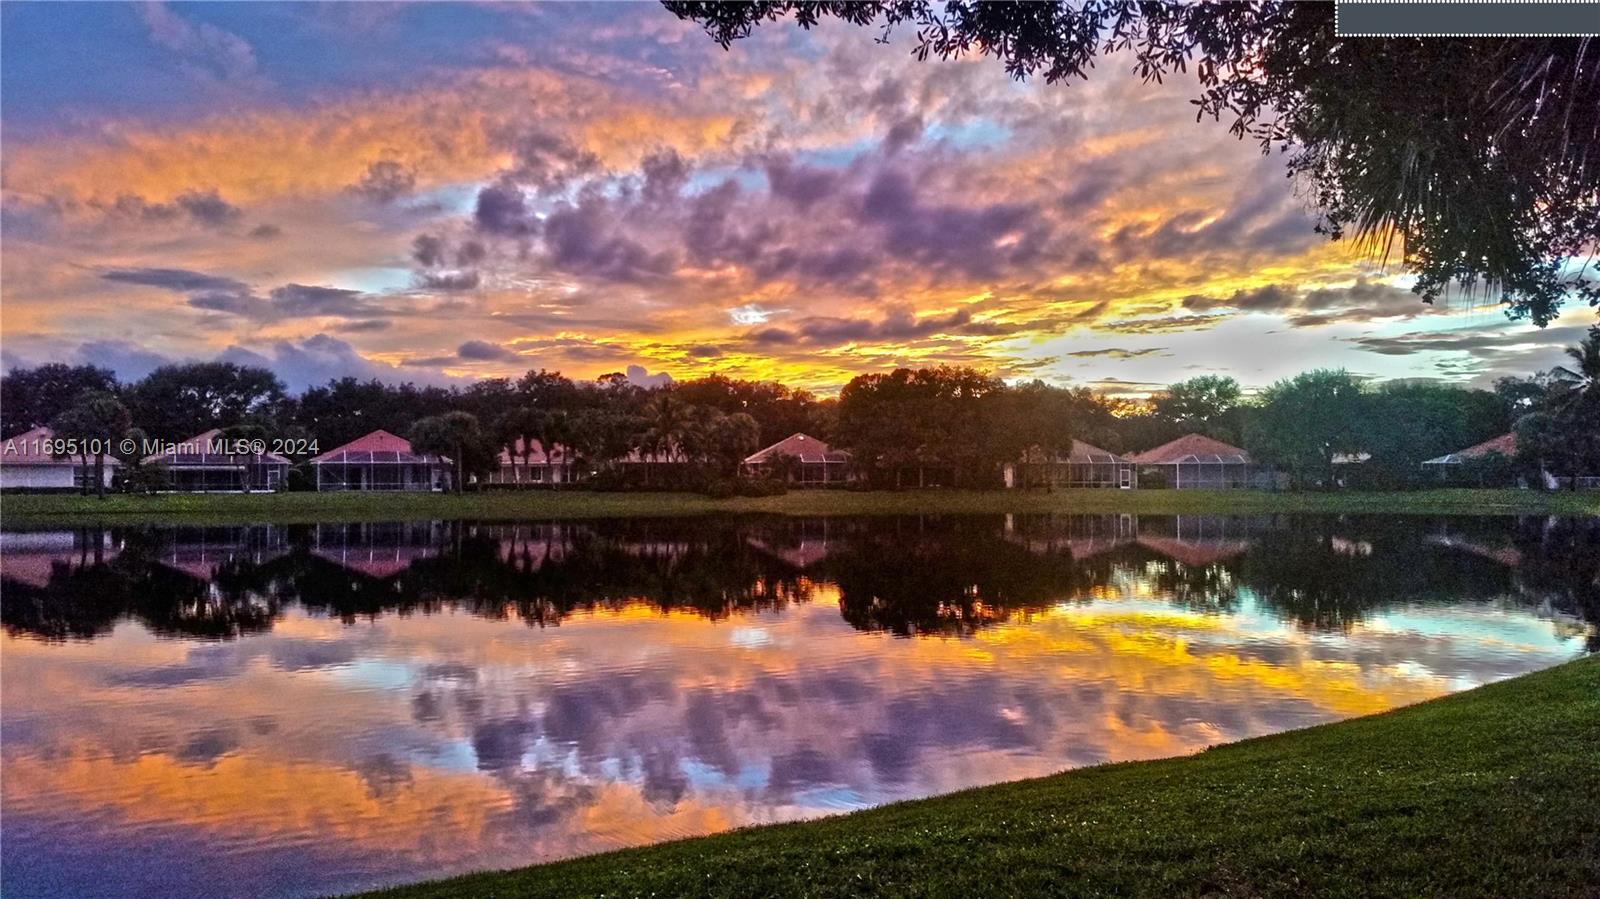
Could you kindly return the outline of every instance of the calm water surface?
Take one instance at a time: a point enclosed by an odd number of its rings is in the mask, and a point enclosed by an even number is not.
[[[809,817],[1112,760],[1153,757],[1377,711],[1552,665],[1600,646],[1600,524],[1578,519],[1064,516],[485,524],[455,522],[194,529],[95,530],[0,533],[3,588],[2,876],[6,896],[312,895],[545,860],[763,822]]]

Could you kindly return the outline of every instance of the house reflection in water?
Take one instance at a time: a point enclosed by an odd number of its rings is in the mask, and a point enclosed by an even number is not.
[[[832,541],[849,532],[839,522],[827,518],[798,518],[771,524],[752,531],[746,539],[749,546],[766,555],[781,561],[799,571],[809,570],[826,560],[832,548]]]
[[[67,531],[0,531],[0,576],[24,585],[39,588],[47,586],[58,569],[78,569],[111,561],[122,551],[110,532],[97,528]]]
[[[310,553],[349,570],[377,580],[386,580],[404,572],[419,560],[441,555],[447,524],[435,521],[414,522],[370,522],[339,524],[319,524],[313,527],[310,542]]]
[[[1069,552],[1074,558],[1084,559],[1138,544],[1167,559],[1191,566],[1207,566],[1245,553],[1263,531],[1273,528],[1272,518],[1212,515],[1141,516],[1129,514],[1085,515],[1040,514],[1032,515],[1005,515],[1005,538],[1036,553]]]
[[[1007,514],[1004,520],[1004,535],[1006,539],[1036,554],[1070,553],[1074,558],[1084,559],[1135,543],[1139,529],[1137,516],[1129,514],[1101,515],[1070,515],[1045,513],[1029,515]]]
[[[285,529],[272,525],[218,527],[180,527],[173,529],[151,554],[156,562],[186,574],[198,581],[211,585],[225,569],[243,566],[259,566],[288,553],[290,548]]]
[[[1137,539],[1140,544],[1173,561],[1196,567],[1206,566],[1241,555],[1251,548],[1261,533],[1271,528],[1271,519],[1213,515],[1179,515],[1170,517],[1146,518]]]
[[[549,563],[558,563],[566,557],[572,536],[572,527],[559,523],[500,525],[493,532],[499,560],[522,571],[536,572]]]

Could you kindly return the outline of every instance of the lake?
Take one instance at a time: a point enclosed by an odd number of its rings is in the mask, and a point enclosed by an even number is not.
[[[38,531],[0,533],[3,819],[0,868],[7,896],[308,896],[536,862],[760,823],[822,815],[1109,761],[1158,757],[1392,708],[1557,664],[1600,647],[1600,523],[1590,518],[1022,515],[827,519],[734,518],[505,524],[458,522]]]

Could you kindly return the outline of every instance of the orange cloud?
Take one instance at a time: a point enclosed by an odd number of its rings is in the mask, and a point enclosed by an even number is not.
[[[574,134],[608,166],[629,167],[653,147],[667,145],[696,154],[728,144],[736,121],[728,115],[704,115],[633,99],[607,85],[536,69],[493,69],[455,75],[443,86],[404,93],[369,93],[319,104],[307,110],[257,111],[212,118],[179,128],[155,128],[135,122],[107,123],[97,134],[8,146],[3,181],[9,195],[30,200],[53,199],[70,204],[110,204],[128,194],[163,203],[191,190],[215,188],[231,203],[245,204],[339,192],[358,181],[373,161],[392,160],[415,172],[419,186],[427,187],[486,178],[509,162],[508,138],[528,121]]]

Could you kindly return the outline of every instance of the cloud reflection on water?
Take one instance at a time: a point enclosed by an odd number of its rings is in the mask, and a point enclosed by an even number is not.
[[[1500,520],[1461,534],[1436,521],[1072,518],[480,526],[438,524],[6,537],[4,876],[19,896],[52,891],[165,894],[110,858],[158,859],[201,891],[314,893],[491,866],[498,867],[872,805],[1094,763],[1188,753],[1219,743],[1389,708],[1555,663],[1582,652],[1595,631],[1574,608],[1569,556],[1504,558],[1512,545],[1594,547],[1593,526]],[[1345,580],[1308,597],[1305,571]]]

